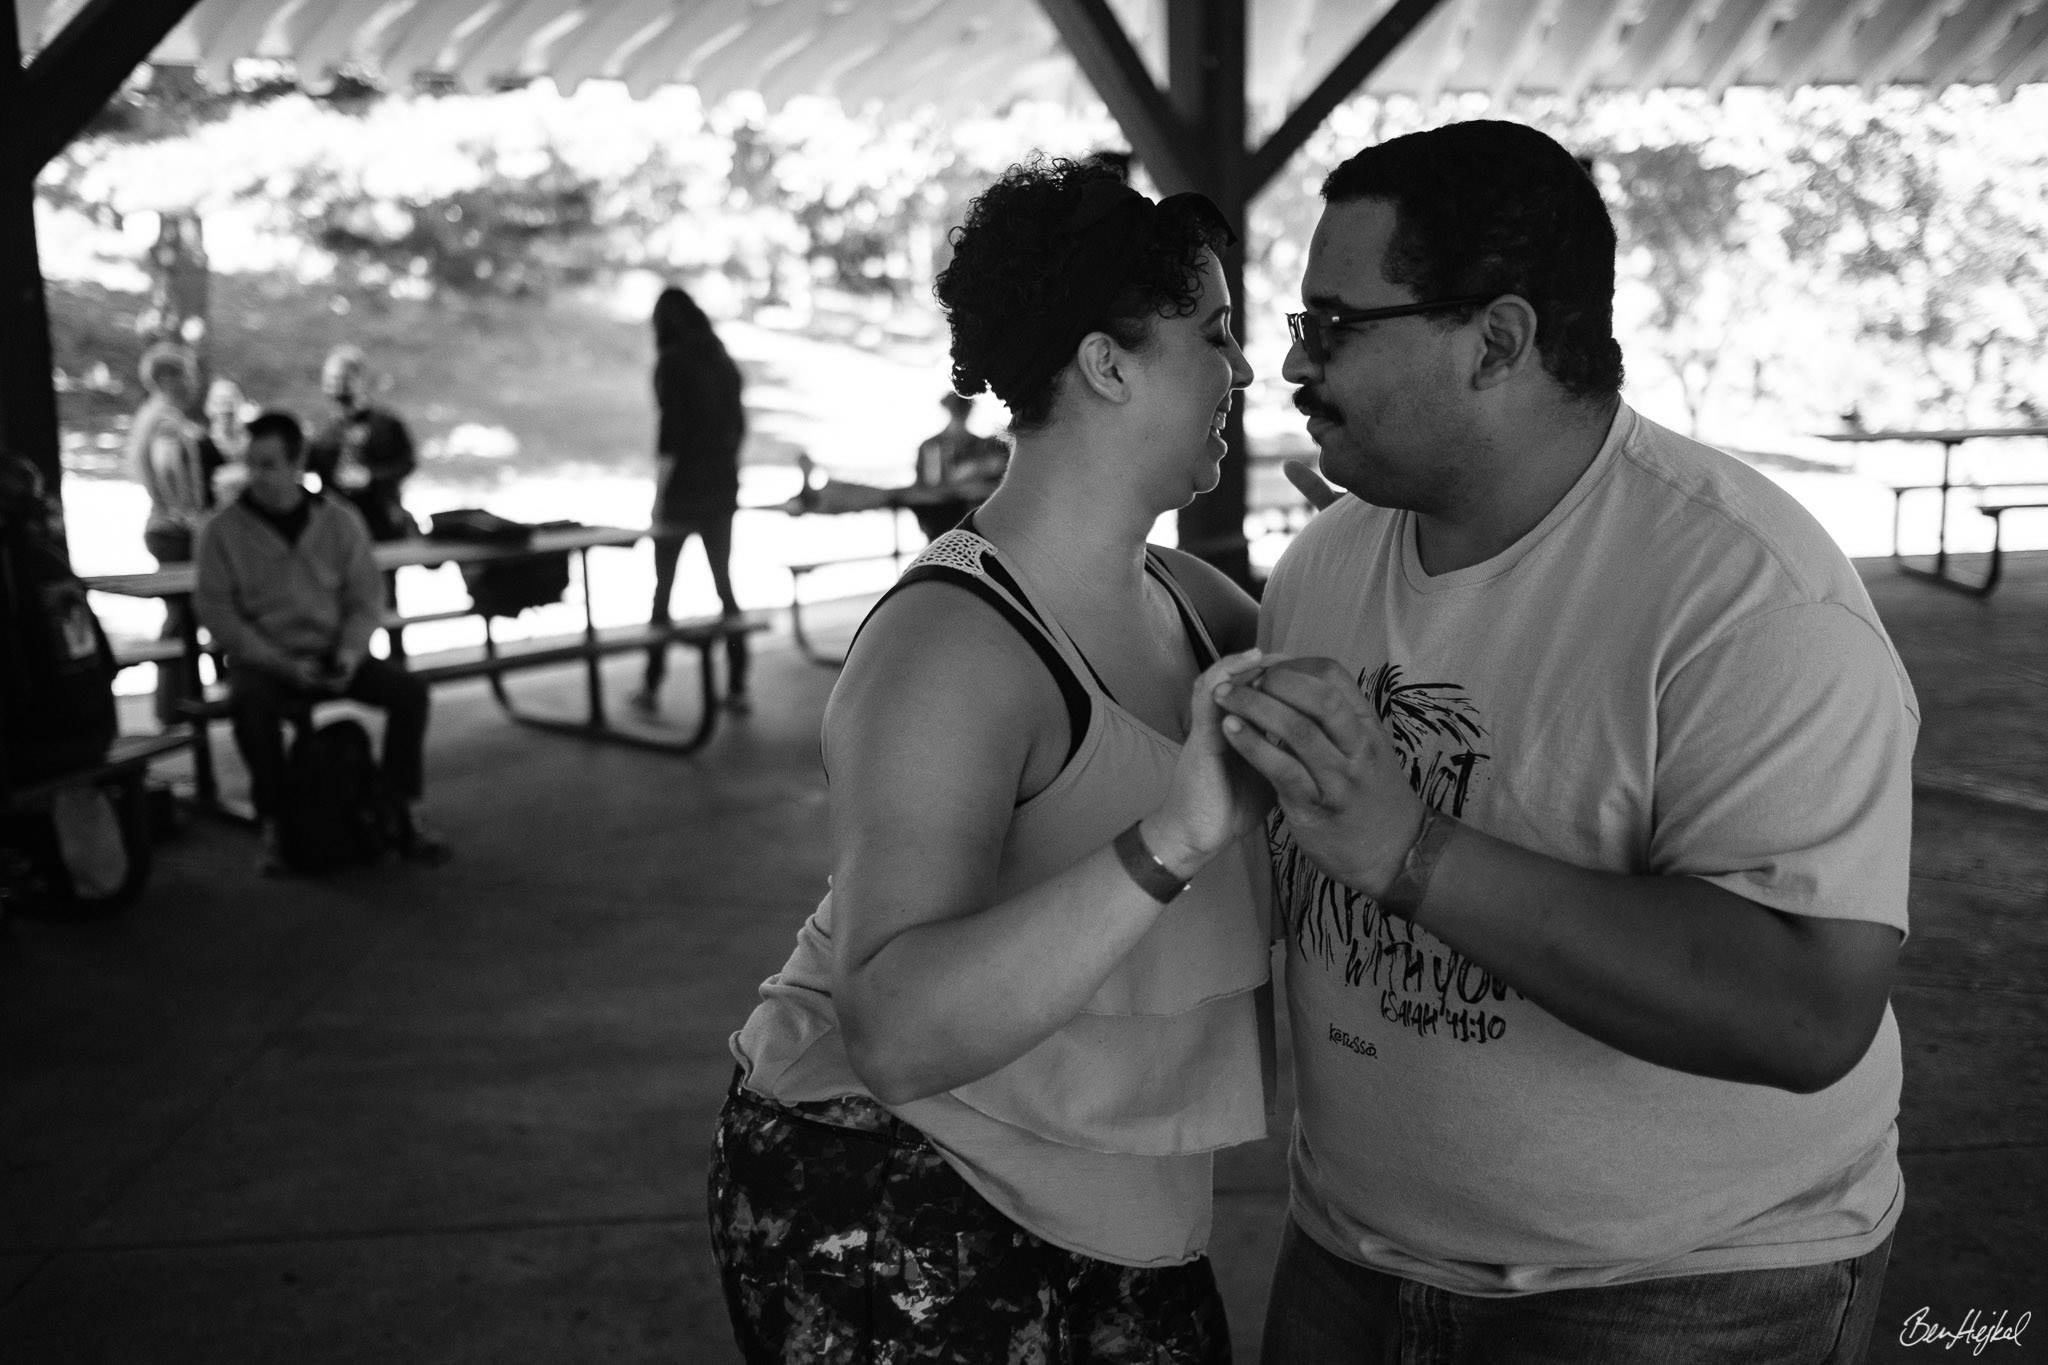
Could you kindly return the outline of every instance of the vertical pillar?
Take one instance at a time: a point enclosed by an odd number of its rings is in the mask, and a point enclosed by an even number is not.
[[[61,476],[56,403],[52,380],[52,359],[47,310],[36,241],[34,181],[38,168],[24,139],[11,132],[0,138],[0,446],[29,459],[42,471],[48,488],[57,490]],[[0,3],[0,128],[15,130],[28,127],[23,64],[16,5]]]
[[[1194,172],[1198,187],[1211,197],[1240,234],[1247,232],[1250,171],[1246,140],[1246,0],[1177,0],[1167,6],[1169,101],[1190,135],[1185,142],[1198,162]],[[1243,586],[1252,586],[1244,529],[1247,506],[1249,450],[1241,403],[1233,405],[1225,433],[1228,449],[1218,486],[1178,514],[1180,544],[1217,566]],[[1222,263],[1234,306],[1234,324],[1240,341],[1245,341],[1249,322],[1244,292],[1245,249],[1242,239],[1225,253]]]

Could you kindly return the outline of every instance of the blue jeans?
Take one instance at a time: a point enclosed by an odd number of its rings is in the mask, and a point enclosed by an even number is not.
[[[1264,1328],[1261,1359],[1274,1365],[1637,1365],[1854,1365],[1863,1360],[1875,1318],[1891,1241],[1856,1259],[1796,1268],[1723,1272],[1498,1298],[1457,1294],[1363,1267],[1323,1249],[1290,1219],[1283,1236]]]

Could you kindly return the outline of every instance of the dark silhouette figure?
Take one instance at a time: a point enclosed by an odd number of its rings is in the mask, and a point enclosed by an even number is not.
[[[740,611],[730,580],[731,527],[738,500],[740,454],[746,431],[741,374],[703,312],[685,290],[671,285],[658,298],[651,318],[658,348],[652,383],[658,412],[656,493],[653,510],[656,582],[650,620],[655,624],[669,623],[671,594],[681,551],[691,534],[701,538],[723,614],[735,617]],[[724,705],[735,712],[747,711],[748,645],[743,635],[727,638],[728,680]],[[653,714],[666,671],[666,647],[658,645],[649,650],[643,688],[631,698],[636,709]]]

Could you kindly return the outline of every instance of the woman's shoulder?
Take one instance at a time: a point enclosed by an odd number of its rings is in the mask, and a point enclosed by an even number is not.
[[[1043,745],[1063,750],[1068,719],[1061,691],[1019,623],[968,583],[964,575],[933,575],[898,587],[878,605],[861,627],[826,708],[825,736],[828,755],[845,745],[880,743],[908,755],[907,748],[987,755],[988,748],[1013,752],[1018,763]]]

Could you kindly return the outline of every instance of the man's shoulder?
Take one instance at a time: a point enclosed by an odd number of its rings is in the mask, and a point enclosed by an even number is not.
[[[1724,578],[1757,586],[1771,583],[1793,599],[1822,600],[1838,597],[1856,575],[1845,554],[1811,512],[1765,473],[1724,449],[1684,436],[1632,412],[1631,425],[1622,437],[1603,520],[1619,547],[1634,558],[1661,562],[1697,581]]]

